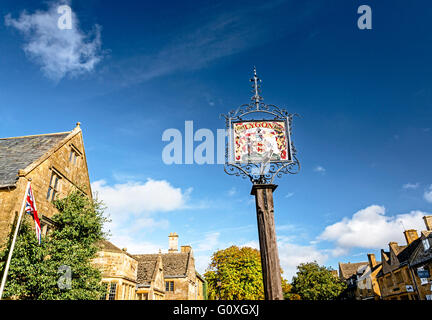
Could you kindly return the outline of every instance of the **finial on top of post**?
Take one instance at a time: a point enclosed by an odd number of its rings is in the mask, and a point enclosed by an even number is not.
[[[255,90],[251,91],[255,94],[254,95],[251,99],[255,104],[258,111],[259,108],[259,103],[264,99],[258,94],[261,92],[259,82],[261,82],[261,79],[258,78],[256,71],[256,67],[254,65],[254,76],[250,81],[254,83],[252,87]]]

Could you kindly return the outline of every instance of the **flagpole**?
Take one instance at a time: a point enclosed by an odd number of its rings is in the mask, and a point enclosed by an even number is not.
[[[26,202],[26,198],[30,185],[30,180],[27,184],[25,191],[24,197],[21,208],[14,234],[14,235],[10,249],[8,256],[7,262],[3,273],[3,276],[0,289],[0,301],[2,298],[4,289],[7,276],[10,264],[11,259],[15,245],[16,240],[18,232],[22,218],[23,213],[25,204]]]

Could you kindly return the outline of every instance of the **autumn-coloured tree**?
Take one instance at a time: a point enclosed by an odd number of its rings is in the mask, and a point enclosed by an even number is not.
[[[310,263],[302,263],[297,267],[298,271],[295,277],[293,277],[291,294],[298,294],[302,300],[332,300],[337,298],[342,292],[346,288],[346,284],[338,278],[333,275],[330,269],[324,266],[320,266],[315,262]]]
[[[242,247],[232,246],[226,249],[217,251],[213,254],[209,269],[204,275],[208,285],[208,299],[213,300],[219,299],[226,300],[260,300],[264,299],[264,291],[261,264],[261,259],[259,250],[249,247]],[[284,293],[288,293],[290,286],[286,280],[282,278],[282,285]]]
[[[292,292],[292,286],[287,280],[282,278],[282,287],[283,295],[285,300],[301,300],[301,297],[297,294]]]

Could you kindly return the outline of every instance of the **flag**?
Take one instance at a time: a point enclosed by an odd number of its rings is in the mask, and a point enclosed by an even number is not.
[[[31,216],[32,216],[35,222],[36,236],[40,245],[41,241],[41,228],[36,206],[35,198],[34,198],[31,186],[31,184],[28,189],[27,196],[26,194],[25,212]]]

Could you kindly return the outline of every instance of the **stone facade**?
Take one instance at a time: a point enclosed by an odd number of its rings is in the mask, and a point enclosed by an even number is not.
[[[351,270],[357,267],[354,273],[350,274],[350,264],[340,264],[340,270],[344,269],[345,278],[342,279],[348,283],[348,287],[344,294],[346,299],[365,300],[379,300],[381,296],[379,285],[377,280],[377,276],[382,268],[382,263],[377,262],[374,254],[368,254],[368,262],[364,262],[356,264],[351,264],[355,266]],[[347,274],[349,278],[346,278]]]
[[[58,212],[52,203],[54,199],[66,197],[71,190],[76,189],[80,190],[88,196],[92,197],[82,133],[79,122],[73,131],[67,132],[0,139],[0,247],[5,245],[13,224],[18,216],[22,203],[27,182],[31,181],[32,188],[36,202],[42,229],[42,236],[46,234],[49,228],[55,228],[50,218]],[[169,250],[167,254],[138,255],[130,255],[126,249],[119,249],[107,240],[99,243],[100,249],[92,263],[102,271],[102,281],[107,287],[106,295],[100,299],[119,300],[156,300],[160,299],[187,300],[206,299],[205,280],[196,272],[192,248],[188,246],[182,246],[178,253],[178,234],[171,233],[169,239]],[[30,216],[23,214],[23,218],[32,222]]]
[[[421,232],[420,243],[414,253],[411,260],[410,264],[412,275],[414,279],[415,289],[417,292],[420,300],[432,300],[432,231],[432,216],[428,216],[424,218],[427,230]]]
[[[5,244],[13,223],[17,216],[21,207],[27,182],[31,180],[32,189],[35,197],[42,228],[43,235],[51,225],[50,219],[57,211],[52,203],[52,199],[65,197],[73,188],[77,188],[91,197],[91,190],[85,153],[82,132],[78,123],[76,128],[69,132],[31,136],[0,139],[0,247]],[[59,180],[53,189],[56,176]],[[31,219],[31,217],[24,215],[25,219]],[[48,195],[49,189],[51,193]]]
[[[427,230],[421,232],[420,238],[417,231],[412,229],[403,231],[406,241],[406,245],[400,245],[395,242],[389,242],[389,251],[381,250],[381,262],[375,262],[375,255],[369,254],[369,266],[364,271],[365,276],[370,272],[370,285],[367,285],[366,277],[360,276],[355,279],[356,291],[354,292],[356,298],[372,297],[372,292],[375,299],[392,300],[432,300],[432,279],[431,275],[432,267],[432,216],[424,217]]]
[[[426,230],[422,231],[420,237],[417,231],[412,229],[403,231],[406,241],[406,245],[400,245],[395,242],[389,242],[389,251],[381,250],[381,262],[376,262],[374,254],[368,254],[368,263],[347,264],[339,263],[340,275],[348,284],[348,288],[343,298],[363,300],[367,299],[400,300],[432,300],[432,216],[423,217],[426,226]]]
[[[341,299],[347,299],[351,300],[355,299],[359,299],[358,295],[359,291],[358,289],[357,282],[358,278],[364,274],[368,264],[367,262],[349,263],[351,262],[345,263],[339,263],[339,278],[347,284],[347,287],[341,295]]]
[[[102,273],[102,282],[106,285],[107,293],[105,297],[101,297],[102,299],[117,300],[132,300],[136,299],[136,292],[138,263],[132,256],[128,254],[126,250],[121,250],[107,241],[101,241],[98,246],[102,249],[97,253],[97,257],[93,261],[94,265],[100,269]]]
[[[148,254],[129,254],[125,248],[121,250],[109,242],[105,241],[101,243],[98,258],[94,260],[95,265],[103,271],[103,282],[107,284],[107,295],[103,298],[115,300],[126,299],[149,300],[206,300],[206,280],[195,271],[195,263],[191,246],[182,246],[180,253],[176,247],[178,235],[171,233],[169,237],[169,248],[168,253]],[[123,284],[135,286],[135,295],[130,296],[119,293],[125,291]]]

